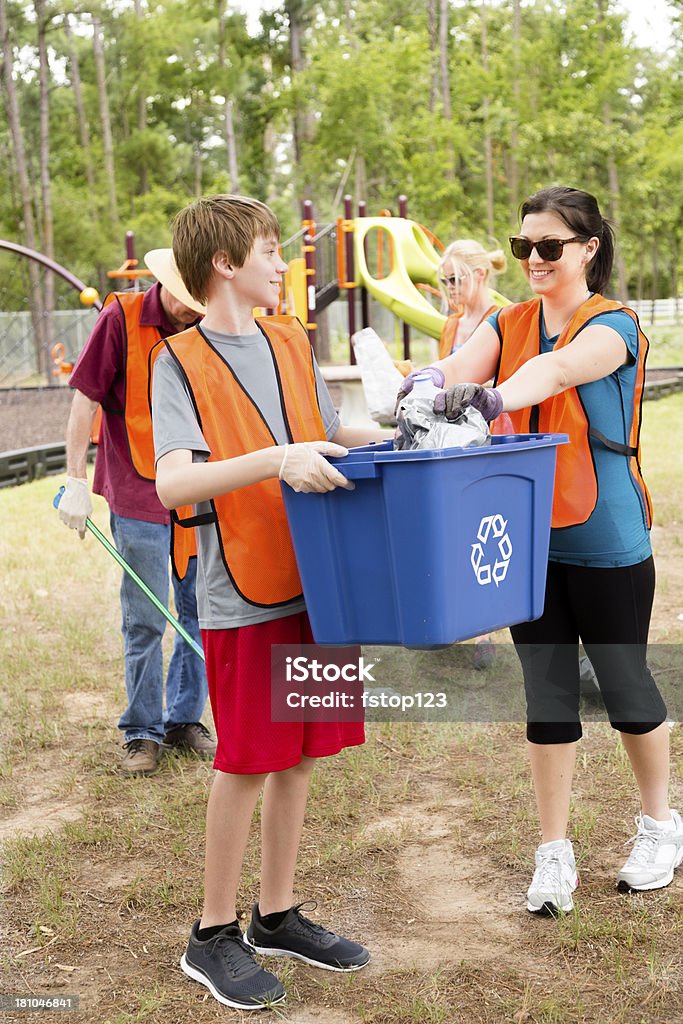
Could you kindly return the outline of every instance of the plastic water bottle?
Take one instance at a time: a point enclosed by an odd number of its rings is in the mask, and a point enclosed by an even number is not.
[[[439,389],[434,385],[433,380],[430,374],[425,373],[415,377],[412,392],[415,397],[421,396],[432,397],[438,393]]]
[[[433,417],[433,403],[439,389],[434,386],[431,375],[425,373],[419,375],[414,378],[413,388],[402,399],[397,410],[397,420],[399,435],[396,444],[397,449],[411,449],[416,447],[415,437],[426,432]]]

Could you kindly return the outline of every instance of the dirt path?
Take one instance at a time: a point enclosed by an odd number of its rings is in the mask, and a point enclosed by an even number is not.
[[[534,1017],[500,1015],[500,1002],[508,991],[519,1000],[520,978],[529,989],[560,991],[566,982],[563,957],[558,956],[556,923],[530,919],[523,905],[527,875],[514,864],[501,870],[501,854],[482,840],[488,828],[478,825],[472,796],[456,783],[433,775],[418,782],[411,796],[361,827],[353,840],[355,846],[374,852],[368,855],[386,867],[385,883],[380,892],[368,890],[371,903],[350,913],[374,955],[367,969],[344,979],[284,960],[275,965],[290,991],[290,1002],[272,1021],[294,1024],[405,1024],[533,1021]],[[230,1019],[242,1024],[252,1017],[231,1011],[229,1018],[199,986],[192,986],[177,968],[186,937],[187,917],[182,913],[156,923],[154,909],[145,902],[143,887],[153,862],[157,885],[163,884],[164,862],[139,860],[134,854],[103,859],[96,847],[84,848],[74,866],[73,888],[78,894],[81,917],[93,923],[92,933],[69,939],[47,925],[39,949],[31,938],[12,952],[33,992],[78,992],[89,1024],[115,1024],[135,1020],[184,1024]],[[58,756],[25,777],[20,808],[5,821],[3,834],[57,835],[66,821],[86,821],[99,810],[59,764]],[[64,708],[70,721],[112,724],[113,704],[92,693],[71,692]],[[169,788],[162,775],[130,787],[130,795],[145,802],[151,785]],[[453,1009],[432,1017],[428,1001],[446,994]],[[598,850],[595,888],[602,894],[608,884],[600,871],[605,851]],[[680,900],[683,884],[677,879],[668,898]],[[476,1012],[465,1013],[468,1000],[481,1000]],[[487,990],[496,994],[497,1003],[486,1009]],[[123,820],[129,809],[121,802],[115,814]],[[147,829],[149,844],[155,844],[154,822]],[[671,1017],[642,1016],[647,1024]],[[139,992],[149,1009],[140,1016]],[[349,897],[341,901],[349,924]],[[620,913],[626,904],[608,896]],[[629,1024],[632,1018],[615,1015],[614,1020]],[[557,1018],[563,1024],[575,1024],[571,1018]],[[388,990],[386,1013],[380,1009]],[[360,1015],[357,1006],[372,1008]]]
[[[319,920],[369,944],[373,958],[366,970],[342,977],[285,960],[275,965],[290,994],[282,1013],[263,1016],[266,1024],[626,1024],[674,1024],[683,1000],[683,873],[663,892],[625,899],[615,892],[614,879],[637,807],[627,762],[610,727],[591,723],[581,746],[571,821],[583,879],[576,914],[563,921],[538,920],[527,914],[524,899],[538,834],[521,726],[513,723],[401,723],[370,727],[367,746],[321,765],[312,795],[297,879],[298,895],[320,898]],[[178,969],[190,922],[199,914],[205,808],[212,775],[210,767],[189,757],[168,756],[159,774],[149,779],[123,779],[116,767],[120,741],[115,727],[125,696],[121,672],[117,570],[85,544],[70,547],[47,514],[50,490],[47,485],[35,511],[5,519],[19,539],[6,556],[17,578],[25,571],[27,537],[38,528],[44,533],[40,554],[27,564],[28,581],[5,596],[6,654],[16,697],[7,709],[5,761],[0,761],[0,835],[3,863],[0,967],[11,981],[2,991],[79,994],[86,1024],[246,1024],[254,1015],[227,1012]],[[660,574],[652,633],[658,648],[680,648],[683,583],[677,506],[654,532]],[[465,649],[434,653],[435,674],[469,688],[479,684]],[[247,852],[239,908],[246,914],[258,888],[258,843],[256,835]],[[683,733],[683,727],[673,729],[672,800],[683,806]],[[663,680],[679,678],[657,650]]]

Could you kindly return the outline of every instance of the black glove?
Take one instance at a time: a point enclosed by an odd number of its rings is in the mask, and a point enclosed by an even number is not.
[[[478,410],[487,422],[496,418],[503,410],[503,401],[498,389],[488,389],[478,384],[467,383],[455,385],[435,396],[433,410],[438,413],[444,413],[447,420],[454,421],[460,418],[466,408],[470,406]]]

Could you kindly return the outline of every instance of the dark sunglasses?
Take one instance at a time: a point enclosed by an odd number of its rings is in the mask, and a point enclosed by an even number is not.
[[[466,279],[464,275],[459,276],[455,275],[456,276],[441,277],[440,280],[441,285],[445,288],[449,286],[454,287]]]
[[[509,238],[512,254],[518,260],[527,260],[535,248],[541,260],[548,262],[558,261],[563,256],[563,249],[566,244],[588,241],[587,239],[579,236],[575,236],[567,239],[551,238],[544,239],[534,242],[523,236],[515,236]]]

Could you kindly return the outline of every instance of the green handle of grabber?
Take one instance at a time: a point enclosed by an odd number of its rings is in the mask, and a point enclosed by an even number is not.
[[[85,521],[86,527],[100,542],[118,563],[124,571],[129,575],[176,631],[205,663],[204,652],[181,624],[149,588],[92,521],[88,516]],[[53,501],[53,506],[57,509],[62,495],[65,490],[64,486],[60,486],[59,490]]]

